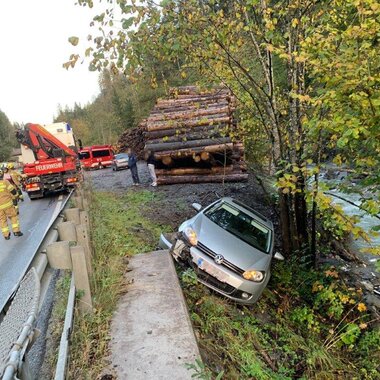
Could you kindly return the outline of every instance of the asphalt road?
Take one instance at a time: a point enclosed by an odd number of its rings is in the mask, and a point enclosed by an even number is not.
[[[25,234],[21,237],[12,236],[8,242],[0,235],[0,311],[2,310],[11,295],[24,275],[36,252],[46,232],[58,215],[61,210],[67,195],[56,195],[32,201],[24,194],[25,201],[20,203],[20,217],[21,231]]]

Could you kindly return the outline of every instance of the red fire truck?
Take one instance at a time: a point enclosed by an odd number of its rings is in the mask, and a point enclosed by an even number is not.
[[[114,153],[112,149],[111,145],[92,145],[94,146],[85,147],[79,151],[79,154],[78,154],[82,168],[87,170],[94,169],[98,169],[111,166],[112,162],[114,158]]]
[[[38,124],[28,123],[24,128],[17,131],[16,136],[21,145],[22,154],[22,158],[24,166],[23,170],[27,177],[25,181],[25,189],[31,199],[43,197],[46,193],[70,189],[77,184],[79,177],[79,165],[78,156],[75,150],[75,142],[72,130],[68,123],[58,123],[47,126],[45,128]]]

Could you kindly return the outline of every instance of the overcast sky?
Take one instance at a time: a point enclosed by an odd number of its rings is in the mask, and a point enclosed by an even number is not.
[[[44,124],[51,123],[57,114],[58,105],[64,106],[71,106],[76,102],[84,105],[91,101],[99,92],[97,72],[89,72],[87,68],[88,64],[78,65],[73,69],[67,71],[61,66],[75,50],[67,41],[70,36],[79,36],[83,42],[91,31],[89,25],[92,15],[88,8],[75,6],[75,0],[0,0],[0,45],[1,49],[0,70],[0,110],[4,112],[12,122],[26,123],[30,122]]]

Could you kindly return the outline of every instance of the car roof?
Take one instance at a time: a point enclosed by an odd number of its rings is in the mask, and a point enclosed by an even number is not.
[[[254,218],[259,220],[266,226],[271,229],[273,229],[273,225],[272,221],[265,217],[264,215],[250,207],[238,200],[231,197],[224,197],[220,199],[220,200],[231,204],[240,210],[243,211]]]

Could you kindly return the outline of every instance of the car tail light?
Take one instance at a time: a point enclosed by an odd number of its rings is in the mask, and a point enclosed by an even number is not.
[[[75,177],[72,177],[67,179],[67,183],[73,183],[78,181],[79,180]]]

